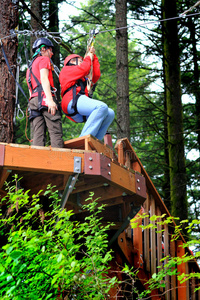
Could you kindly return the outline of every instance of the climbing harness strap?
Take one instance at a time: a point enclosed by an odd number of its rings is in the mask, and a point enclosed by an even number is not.
[[[43,98],[45,96],[41,94],[45,91],[43,91],[42,85],[39,81],[37,77],[35,75],[32,70],[32,65],[34,61],[37,57],[35,57],[30,63],[28,66],[30,72],[29,73],[28,84],[32,94],[37,92],[38,94],[38,109],[39,111],[43,109],[47,109],[47,106],[42,104]],[[33,76],[34,80],[35,80],[37,85],[35,89],[34,90],[32,84],[31,79],[31,75]],[[36,117],[37,115],[37,114],[33,112],[29,111],[30,115],[29,118],[30,120]],[[55,97],[56,99],[56,88],[52,87],[51,86],[51,91],[52,93]]]
[[[65,114],[66,116],[71,117],[76,115],[77,114],[78,114],[77,106],[77,102],[79,98],[81,95],[85,95],[85,88],[87,83],[82,81],[83,80],[78,80],[77,83],[66,90],[64,91],[63,96],[64,98],[64,95],[68,92],[73,89],[73,95],[72,108],[74,109],[74,113],[70,114]],[[79,85],[81,88],[80,92],[77,95],[76,93],[76,89]],[[86,120],[86,116],[83,116],[83,122],[87,121]]]

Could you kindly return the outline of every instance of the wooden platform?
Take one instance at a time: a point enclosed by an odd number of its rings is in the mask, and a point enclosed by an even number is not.
[[[164,243],[164,256],[181,256],[191,251],[187,248],[180,247],[184,242],[184,238],[171,242],[170,238],[174,230],[173,226],[165,225],[165,228],[150,228],[144,231],[139,227],[131,229],[129,225],[131,219],[136,218],[140,209],[150,216],[156,215],[161,217],[164,213],[167,218],[170,214],[130,143],[126,138],[117,141],[114,149],[110,146],[104,144],[89,134],[88,136],[66,141],[63,149],[47,147],[41,147],[0,143],[0,196],[6,195],[5,181],[11,181],[13,174],[17,174],[21,177],[20,184],[25,190],[30,189],[30,193],[36,193],[41,189],[45,191],[48,184],[55,185],[62,197],[63,205],[66,209],[73,209],[76,219],[81,220],[85,218],[86,214],[82,207],[90,192],[94,192],[94,198],[99,198],[98,202],[106,204],[106,208],[102,215],[104,222],[110,221],[115,223],[109,243],[115,251],[116,264],[128,263],[138,269],[138,277],[143,284],[156,272],[163,254],[162,244]],[[176,299],[181,300],[200,299],[200,292],[193,293],[195,286],[199,285],[199,279],[193,279],[181,285],[177,282],[177,278],[174,276],[166,278],[166,287],[161,290],[152,291],[151,299]],[[200,272],[199,267],[196,260],[178,267],[181,272]],[[150,219],[144,219],[144,225],[151,223]]]
[[[48,184],[56,185],[57,189],[63,192],[68,183],[70,177],[78,173],[78,179],[67,201],[67,207],[74,210],[77,214],[81,214],[81,207],[89,196],[89,192],[93,190],[95,199],[100,197],[99,202],[106,203],[108,208],[104,216],[106,221],[122,222],[127,215],[129,211],[124,212],[124,206],[133,202],[135,206],[140,207],[146,199],[146,190],[145,177],[139,173],[119,163],[116,154],[112,148],[89,135],[85,137],[72,140],[65,142],[65,148],[61,149],[60,148],[42,147],[0,143],[0,191],[2,195],[5,193],[4,182],[11,179],[13,174],[19,174],[22,178],[20,182],[21,186],[25,189],[31,189],[30,193],[36,193],[41,189],[45,190]]]

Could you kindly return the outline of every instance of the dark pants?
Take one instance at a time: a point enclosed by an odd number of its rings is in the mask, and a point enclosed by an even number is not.
[[[61,115],[60,111],[56,111],[56,113],[54,116],[49,113],[48,113],[47,109],[43,109],[39,111],[41,114],[31,120],[31,126],[33,137],[33,145],[40,146],[45,146],[45,142],[46,130],[47,127],[49,133],[51,144],[52,147],[63,148],[62,130]],[[30,100],[29,105],[30,109],[38,112],[38,97],[35,97]]]

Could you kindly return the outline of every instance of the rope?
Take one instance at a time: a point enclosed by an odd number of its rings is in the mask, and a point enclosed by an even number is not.
[[[86,56],[89,52],[90,46],[91,48],[94,44],[94,41],[96,37],[96,36],[99,32],[94,29],[90,31],[90,35],[87,43],[87,49],[85,55]],[[88,73],[87,84],[87,89],[90,96],[91,94],[92,81],[93,73],[93,65],[92,63],[90,70],[89,75]]]
[[[26,120],[25,133],[26,138],[30,143],[34,140],[32,138],[31,141],[28,137],[27,133],[28,121],[29,116],[28,115],[28,108],[27,106],[26,113]]]

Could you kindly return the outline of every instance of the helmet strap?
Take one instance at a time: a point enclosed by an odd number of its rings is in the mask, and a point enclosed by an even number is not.
[[[45,45],[41,45],[36,51],[33,56],[33,58],[39,54],[40,55],[41,55],[41,51],[42,47],[47,47]]]

